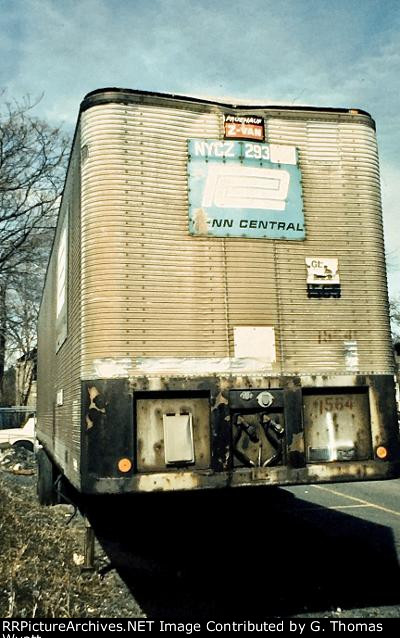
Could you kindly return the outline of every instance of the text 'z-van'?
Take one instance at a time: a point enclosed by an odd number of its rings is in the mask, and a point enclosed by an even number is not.
[[[105,89],[87,94],[81,106],[40,313],[38,379],[38,437],[43,447],[39,459],[39,496],[42,502],[52,502],[52,484],[60,474],[83,494],[123,493],[358,480],[391,477],[399,473],[399,453],[382,225],[378,161],[374,121],[361,110],[301,107],[243,106],[202,99],[129,90]]]

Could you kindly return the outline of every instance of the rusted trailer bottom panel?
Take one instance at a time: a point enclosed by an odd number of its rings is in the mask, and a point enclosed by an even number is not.
[[[394,463],[379,463],[373,461],[362,463],[338,463],[333,466],[321,465],[316,465],[295,470],[285,467],[266,469],[262,468],[244,469],[233,472],[199,472],[187,471],[156,473],[132,476],[128,479],[100,479],[88,483],[85,487],[85,492],[89,494],[127,494],[137,492],[172,491],[211,489],[246,486],[276,486],[321,483],[387,479],[398,477],[400,473],[400,462]]]
[[[214,376],[186,377],[96,379],[82,382],[82,418],[80,470],[80,491],[90,494],[202,489],[249,485],[283,485],[391,478],[400,475],[400,453],[393,379],[392,375],[341,375],[304,377]]]

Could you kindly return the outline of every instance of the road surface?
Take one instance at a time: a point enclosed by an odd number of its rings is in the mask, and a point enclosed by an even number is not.
[[[124,514],[106,514],[111,526],[95,529],[111,559],[144,612],[153,618],[209,618],[312,617],[400,617],[399,569],[400,517],[400,479],[392,481],[300,486],[282,489],[256,488],[181,494],[154,494],[132,499],[132,504]],[[120,517],[121,525],[115,537],[115,515]]]

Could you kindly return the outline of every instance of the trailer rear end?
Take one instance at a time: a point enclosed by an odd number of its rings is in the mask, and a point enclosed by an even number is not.
[[[374,122],[363,110],[236,105],[191,98],[108,88],[90,94],[82,101],[39,320],[38,407],[38,434],[54,478],[60,474],[78,490],[88,494],[197,489],[247,485],[275,485],[384,478],[399,474],[399,452],[382,224],[378,160]]]

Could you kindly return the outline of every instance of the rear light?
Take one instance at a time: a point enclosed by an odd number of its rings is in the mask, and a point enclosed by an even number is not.
[[[383,460],[387,458],[388,452],[385,446],[378,446],[376,450],[376,455],[379,459]]]
[[[130,459],[126,458],[123,458],[118,461],[118,467],[119,471],[125,473],[130,471],[132,467],[132,463]]]

